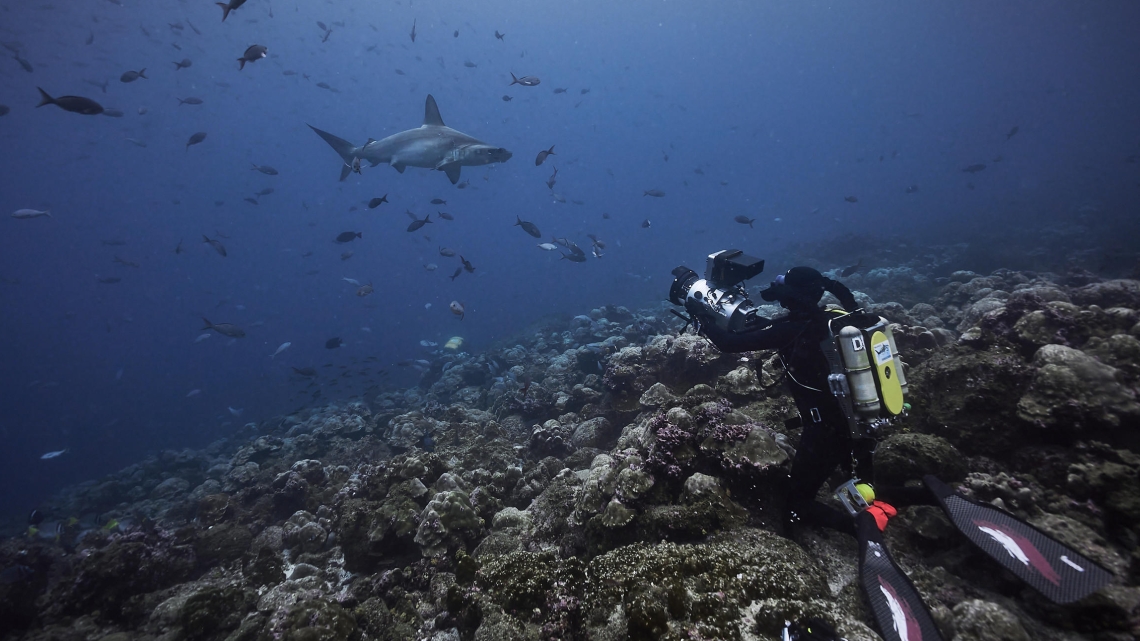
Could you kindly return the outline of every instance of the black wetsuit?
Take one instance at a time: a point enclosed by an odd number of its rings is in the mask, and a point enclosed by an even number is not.
[[[827,378],[831,369],[819,345],[828,337],[827,323],[832,314],[812,305],[809,309],[796,309],[763,328],[737,334],[722,330],[710,322],[701,325],[701,333],[708,338],[722,351],[731,353],[775,349],[786,366],[789,385],[803,424],[803,431],[791,471],[787,505],[789,521],[826,527],[855,535],[855,521],[845,512],[834,509],[815,501],[816,493],[838,466],[865,482],[872,482],[874,440],[851,438],[847,421],[837,400],[828,390]]]

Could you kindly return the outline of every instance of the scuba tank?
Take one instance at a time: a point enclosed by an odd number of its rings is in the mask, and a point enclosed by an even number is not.
[[[847,326],[842,328],[835,339],[838,343],[841,357],[851,395],[854,410],[858,415],[873,418],[879,416],[881,405],[863,335],[858,328]]]
[[[887,320],[880,316],[871,323],[852,323],[852,314],[840,314],[828,322],[829,337],[822,341],[820,347],[829,364],[831,372],[828,378],[829,389],[836,398],[848,421],[852,438],[869,438],[881,423],[904,412],[908,388],[896,345]],[[836,333],[836,324],[842,324]]]

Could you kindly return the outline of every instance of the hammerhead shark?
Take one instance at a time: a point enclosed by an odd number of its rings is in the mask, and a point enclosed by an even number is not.
[[[429,94],[426,99],[424,121],[422,126],[397,133],[378,141],[370,139],[362,146],[357,147],[352,143],[309,125],[320,136],[339,154],[343,161],[340,180],[344,180],[353,170],[359,173],[361,161],[367,161],[374,167],[382,163],[388,164],[401,173],[409,166],[444,171],[452,184],[458,183],[462,166],[476,166],[505,162],[513,156],[506,148],[492,146],[445,125],[440,115],[435,99]]]

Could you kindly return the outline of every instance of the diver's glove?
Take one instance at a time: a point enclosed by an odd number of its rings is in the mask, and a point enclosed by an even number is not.
[[[897,515],[897,509],[885,502],[880,500],[874,500],[866,510],[869,513],[874,517],[877,526],[880,531],[884,531],[888,523],[889,519]]]

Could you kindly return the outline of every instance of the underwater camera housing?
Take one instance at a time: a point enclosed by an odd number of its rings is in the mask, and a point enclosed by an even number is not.
[[[746,255],[740,250],[730,249],[720,251],[709,255],[706,264],[705,276],[702,280],[696,272],[684,266],[679,266],[672,271],[674,279],[669,292],[669,301],[676,305],[682,305],[700,322],[711,320],[722,329],[733,332],[740,331],[768,321],[757,314],[758,307],[749,299],[742,283],[763,272],[764,260]]]

